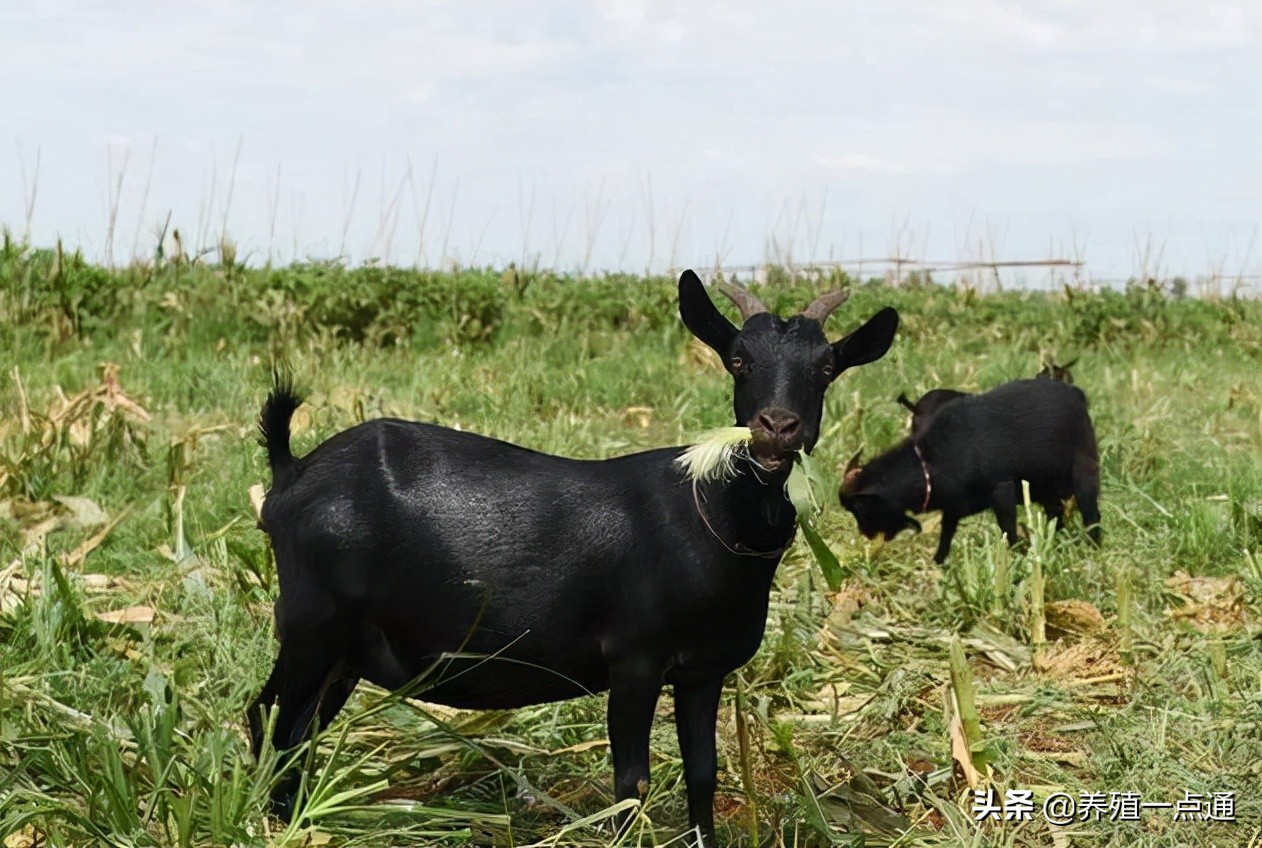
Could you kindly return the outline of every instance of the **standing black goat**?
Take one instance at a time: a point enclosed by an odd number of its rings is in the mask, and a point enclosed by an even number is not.
[[[1040,504],[1055,524],[1063,523],[1063,501],[1073,495],[1092,540],[1099,544],[1099,466],[1096,439],[1083,391],[1069,384],[1038,378],[1012,382],[978,395],[965,395],[942,405],[915,435],[860,468],[856,458],[846,469],[840,496],[841,504],[855,516],[860,532],[869,539],[881,534],[890,539],[903,529],[921,529],[918,522],[906,514],[942,511],[941,534],[934,562],[944,563],[960,518],[991,508],[1010,545],[1017,542],[1016,508],[1021,496],[1021,480],[1029,481],[1032,502]]]
[[[888,307],[838,342],[828,343],[821,325],[847,294],[824,294],[799,315],[781,320],[744,289],[723,287],[745,319],[740,330],[719,312],[692,270],[679,279],[679,313],[692,334],[715,350],[734,379],[734,419],[754,430],[750,454],[732,481],[690,484],[675,463],[681,448],[659,449],[602,461],[563,459],[466,432],[394,419],[375,419],[335,435],[301,459],[289,451],[289,421],[301,399],[279,379],[262,409],[260,423],[274,479],[261,516],[275,552],[280,588],[274,614],[281,648],[272,673],[248,713],[255,752],[264,744],[264,710],[278,706],[272,737],[277,749],[290,749],[337,714],[360,678],[432,702],[476,710],[514,708],[609,690],[608,721],[617,799],[642,798],[649,782],[649,730],[662,686],[672,684],[691,824],[712,840],[716,761],[716,715],[724,677],[754,655],[763,635],[773,575],[795,532],[795,511],[784,494],[794,452],[815,447],[826,389],[843,370],[880,359],[892,343],[899,315]],[[279,816],[292,817],[297,780],[292,773],[280,782],[272,802]]]
[[[928,422],[942,406],[958,398],[968,396],[969,393],[951,389],[932,389],[913,402],[902,392],[895,400],[911,412],[910,429],[914,438],[923,432]],[[1035,376],[1035,379],[1051,380],[1073,385],[1074,381],[1070,368],[1078,361],[1076,357],[1062,366],[1048,360]]]

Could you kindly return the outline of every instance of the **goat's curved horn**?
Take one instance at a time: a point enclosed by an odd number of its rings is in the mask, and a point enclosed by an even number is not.
[[[850,295],[850,290],[837,290],[825,293],[812,302],[802,313],[803,316],[817,321],[822,325],[836,308],[846,301]]]
[[[748,320],[752,315],[769,312],[768,308],[755,296],[745,288],[725,283],[717,283],[716,288],[731,300],[738,308],[741,314],[742,320]]]
[[[849,494],[852,492],[858,477],[862,470],[861,459],[863,449],[861,446],[850,458],[847,462],[843,472],[842,493]]]

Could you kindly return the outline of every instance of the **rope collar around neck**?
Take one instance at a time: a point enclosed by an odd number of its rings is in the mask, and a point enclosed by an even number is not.
[[[779,547],[768,551],[759,551],[752,549],[740,542],[730,545],[719,535],[711,524],[703,508],[697,480],[693,478],[692,487],[695,508],[705,527],[716,540],[727,550],[736,556],[755,557],[778,560],[793,541],[796,534],[796,522],[785,543]],[[767,485],[754,471],[754,475],[760,484]],[[751,461],[751,471],[756,464]]]
[[[922,453],[918,443],[913,442],[913,451],[920,464],[923,476],[925,487],[925,492],[923,502],[918,513],[924,513],[928,511],[930,501],[932,494],[932,483],[929,466]]]

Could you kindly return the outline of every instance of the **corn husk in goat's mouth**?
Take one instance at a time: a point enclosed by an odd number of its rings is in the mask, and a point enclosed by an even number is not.
[[[799,451],[794,456],[792,469],[786,484],[786,494],[796,510],[798,523],[829,588],[835,592],[840,586],[844,572],[837,558],[814,527],[812,520],[823,512],[823,503],[818,493],[828,488],[818,467],[805,452]],[[725,427],[708,432],[675,460],[693,481],[729,480],[736,475],[735,461],[747,455],[753,432],[747,427]]]
[[[715,429],[703,434],[697,442],[685,450],[675,461],[685,471],[689,479],[704,482],[729,480],[736,476],[735,462],[739,458],[749,458],[748,448],[754,437],[749,427],[734,426]],[[786,494],[800,514],[816,515],[823,510],[816,489],[822,489],[824,484],[814,464],[805,453],[798,451],[794,456],[792,469],[786,485]]]
[[[713,430],[706,433],[676,459],[676,464],[683,468],[690,479],[705,482],[715,480],[727,480],[736,476],[735,461],[739,457],[747,454],[749,444],[752,440],[752,432],[749,427],[732,426]]]

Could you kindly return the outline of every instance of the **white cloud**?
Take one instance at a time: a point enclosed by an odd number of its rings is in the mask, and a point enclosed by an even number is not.
[[[827,169],[844,174],[848,172],[884,172],[894,174],[946,174],[958,172],[957,167],[940,163],[926,161],[905,163],[889,162],[867,154],[850,153],[839,156],[821,156],[818,162]]]
[[[1157,74],[1144,77],[1145,84],[1158,91],[1181,95],[1196,95],[1203,94],[1212,90],[1213,86],[1205,82],[1193,79],[1169,77]]]
[[[1018,3],[1001,0],[970,0],[956,4],[924,4],[922,10],[943,22],[957,27],[958,31],[950,34],[966,44],[969,38],[1016,52],[1027,50],[1072,53],[1094,51],[1116,55],[1167,55],[1199,51],[1247,48],[1257,44],[1262,31],[1262,6],[1247,1],[1190,3],[1185,0],[1151,0],[1145,3],[1048,0]]]

